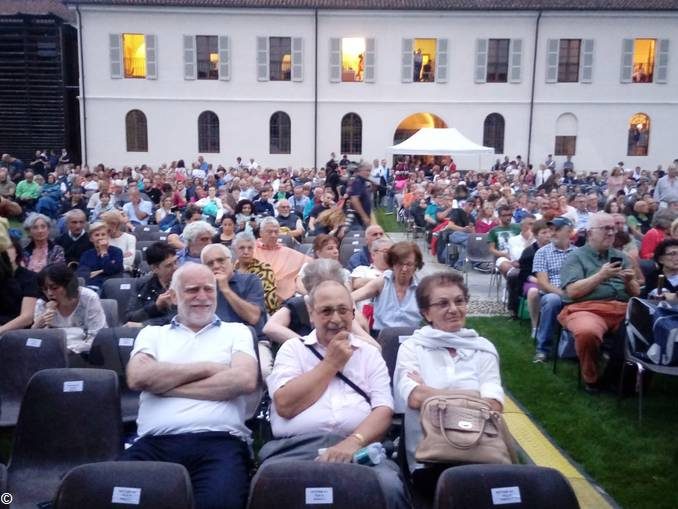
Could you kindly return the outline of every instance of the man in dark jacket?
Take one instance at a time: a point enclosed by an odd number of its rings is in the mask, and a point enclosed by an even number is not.
[[[84,252],[94,247],[86,231],[86,227],[87,223],[85,213],[79,209],[73,209],[66,213],[65,216],[67,231],[62,235],[56,239],[56,243],[63,248],[66,262],[68,264],[79,261]]]

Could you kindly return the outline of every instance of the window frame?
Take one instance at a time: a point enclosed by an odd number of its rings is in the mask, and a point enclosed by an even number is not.
[[[129,152],[148,152],[148,124],[146,115],[141,109],[134,109],[127,112],[125,119],[126,151]]]
[[[214,111],[208,110],[204,110],[198,117],[198,152],[203,153],[220,153],[220,123],[218,115]]]
[[[556,135],[554,143],[554,149],[553,156],[576,156],[576,149],[577,135]]]
[[[495,154],[504,154],[505,134],[505,118],[500,113],[494,112],[487,115],[484,120],[483,127],[483,146],[494,148]],[[494,122],[490,122],[491,119]],[[498,135],[499,132],[501,136]]]
[[[496,38],[492,39],[487,39],[487,54],[485,82],[488,83],[507,83],[509,77],[510,51],[511,39],[503,38]],[[500,50],[503,51],[503,48],[498,45],[506,43],[505,54],[505,62],[501,61],[500,56]],[[501,79],[501,66],[505,66],[504,73],[504,79]],[[490,60],[493,53],[495,57],[494,61]],[[492,73],[493,79],[491,79],[491,74]]]
[[[362,154],[362,118],[356,112],[349,112],[342,117],[340,127],[340,143],[341,153],[356,155]]]
[[[196,80],[219,80],[219,41],[217,35],[195,35],[195,51],[196,73]],[[217,60],[216,65],[212,65],[210,58],[211,53],[217,54]],[[201,66],[204,67],[206,66],[208,70],[206,76],[201,76]],[[201,41],[204,41],[204,47],[201,49]],[[201,51],[206,51],[206,55],[201,55]],[[210,50],[213,46],[214,50],[212,53]]]
[[[123,32],[120,39],[121,43],[122,71],[122,77],[125,79],[147,79],[148,73],[148,60],[147,53],[145,50],[143,61],[144,59],[144,66],[143,75],[128,74],[128,65],[127,63],[129,59],[125,56],[125,40],[126,36],[139,36],[143,37],[144,47],[147,43],[146,38],[146,34],[131,32]]]
[[[292,37],[287,37],[271,36],[269,39],[268,58],[269,62],[269,81],[292,81]],[[286,72],[283,68],[284,56],[289,55],[290,61],[288,70]],[[285,42],[289,42],[288,53],[280,52]],[[277,58],[274,61],[274,56]],[[276,54],[274,54],[274,49]]]
[[[289,114],[283,111],[276,111],[271,116],[269,120],[269,154],[291,154],[291,120]],[[278,143],[274,142],[275,139]]]
[[[580,69],[582,46],[582,39],[559,39],[559,44],[557,78],[557,83],[578,83],[580,79]],[[573,47],[576,42],[576,49]]]

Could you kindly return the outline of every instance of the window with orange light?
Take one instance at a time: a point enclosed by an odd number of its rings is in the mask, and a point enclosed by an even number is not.
[[[632,81],[634,83],[652,83],[655,63],[655,39],[635,39],[634,43]]]
[[[629,122],[628,139],[628,147],[627,156],[647,156],[649,149],[650,127],[650,120],[649,116],[643,113],[637,113],[631,117]]]
[[[414,39],[413,44],[413,82],[435,82],[435,77],[436,39]]]
[[[219,78],[218,73],[219,58],[218,47],[218,40],[217,36],[196,36],[196,50],[197,72],[197,79],[202,80],[215,80]]]
[[[146,78],[146,49],[145,36],[142,34],[122,34],[124,65],[124,74],[125,78]]]
[[[365,52],[366,43],[364,38],[355,37],[357,38],[343,38],[341,41],[342,80],[342,82],[362,82],[364,78]]]

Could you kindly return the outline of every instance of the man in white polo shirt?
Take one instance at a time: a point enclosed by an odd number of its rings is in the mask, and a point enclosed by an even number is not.
[[[241,509],[245,507],[248,491],[249,446],[250,432],[244,423],[246,419],[246,395],[257,390],[257,363],[250,331],[244,324],[222,322],[215,316],[217,287],[214,275],[206,266],[187,262],[173,274],[170,289],[177,308],[177,315],[169,325],[145,327],[138,335],[127,370],[128,385],[133,389],[142,391],[137,423],[139,439],[121,455],[121,460],[162,461],[179,463],[187,468],[191,477],[197,509]]]

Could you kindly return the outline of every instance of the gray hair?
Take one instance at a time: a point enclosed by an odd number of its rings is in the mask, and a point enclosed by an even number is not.
[[[270,224],[272,224],[279,228],[281,226],[280,225],[277,219],[273,217],[269,216],[267,216],[262,219],[259,225],[260,230],[261,230],[266,226]]]
[[[80,209],[77,208],[67,211],[64,215],[66,222],[66,223],[77,216],[83,217],[83,218],[87,219],[86,214]]]
[[[658,227],[664,230],[669,230],[673,221],[678,217],[678,214],[674,210],[667,208],[662,208],[655,212],[651,223],[653,227]]]
[[[305,303],[309,309],[312,309],[314,306],[315,297],[318,290],[327,285],[339,285],[348,296],[353,305],[353,301],[350,292],[342,282],[330,279],[331,280],[327,280],[319,281],[309,292],[309,293],[305,299]]]
[[[192,269],[201,268],[208,270],[211,276],[213,282],[215,281],[214,276],[208,268],[203,265],[193,262],[187,262],[183,264],[173,273],[170,284],[170,289],[178,294],[181,289],[181,284],[184,272]]]
[[[370,252],[374,252],[380,249],[385,248],[389,248],[393,245],[393,241],[389,239],[385,238],[378,238],[373,241],[371,247]]]
[[[600,227],[600,224],[606,220],[612,220],[614,219],[612,215],[608,213],[604,212],[598,212],[591,215],[587,227],[587,231],[594,230],[592,229]]]
[[[199,220],[186,225],[183,231],[183,237],[188,243],[192,243],[196,239],[198,235],[204,232],[209,232],[211,236],[215,236],[216,231],[210,224],[203,220]]]
[[[42,220],[46,223],[48,228],[51,227],[52,221],[49,217],[40,213],[32,212],[28,214],[28,215],[23,224],[24,229],[29,230],[35,225],[38,220]]]
[[[344,269],[338,261],[330,259],[316,259],[306,265],[302,279],[302,284],[310,294],[313,288],[323,281],[328,280],[335,281],[343,285],[345,281],[344,273]]]
[[[226,258],[232,259],[232,255],[230,249],[226,246],[220,243],[216,243],[214,244],[209,244],[203,248],[200,254],[200,259],[203,264],[205,263],[205,256],[211,251],[215,250],[219,250]]]
[[[255,236],[250,232],[246,231],[243,231],[236,234],[232,242],[232,247],[237,247],[238,244],[242,242],[248,241],[255,242],[256,240]]]

